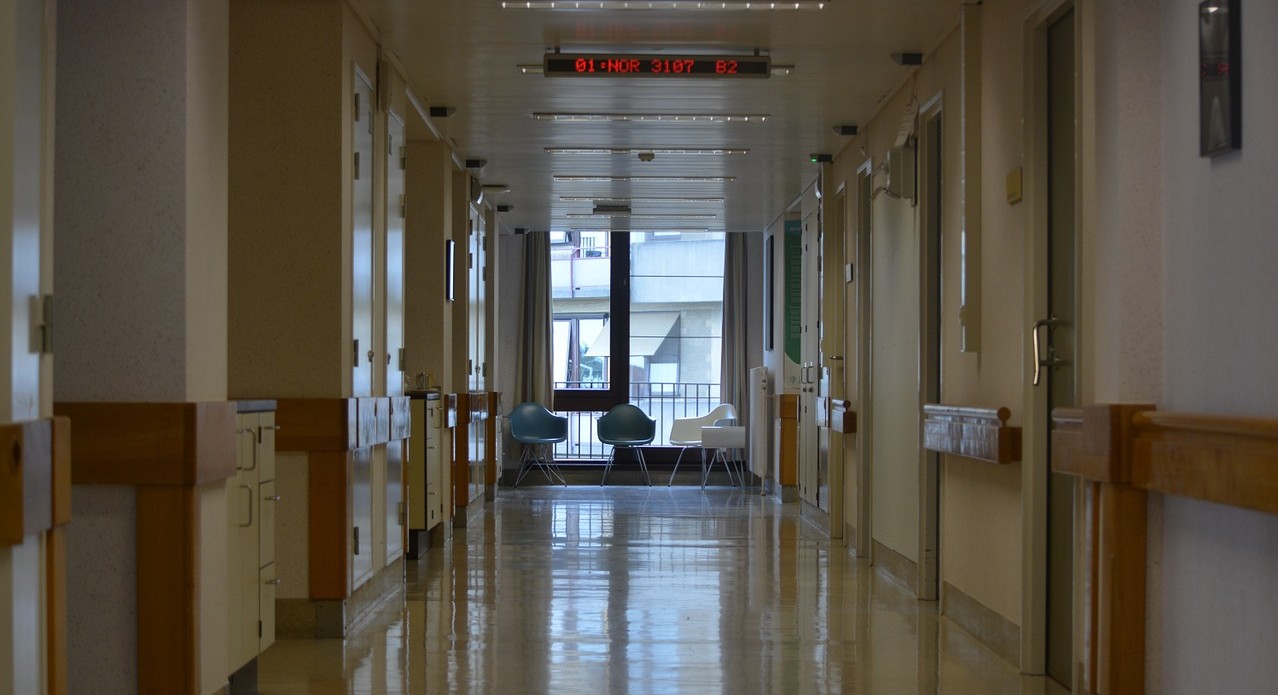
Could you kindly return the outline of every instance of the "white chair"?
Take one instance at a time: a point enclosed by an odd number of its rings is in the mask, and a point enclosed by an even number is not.
[[[707,414],[692,418],[678,418],[673,421],[668,442],[674,446],[682,446],[667,486],[672,484],[680,462],[687,449],[693,447],[702,447],[702,427],[711,426],[718,420],[728,418],[736,418],[735,408],[730,404],[724,403],[717,406]],[[702,448],[702,473],[704,479],[706,470],[705,452]]]
[[[702,428],[703,447],[715,449],[713,457],[703,471],[702,486],[704,488],[715,463],[722,462],[732,485],[740,484],[744,489],[746,485],[744,471],[740,458],[734,457],[738,465],[734,475],[733,465],[727,452],[746,448],[746,428],[738,424],[736,418],[725,418]]]

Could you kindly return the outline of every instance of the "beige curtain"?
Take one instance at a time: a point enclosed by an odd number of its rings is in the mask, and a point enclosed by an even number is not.
[[[517,382],[517,402],[538,402],[549,409],[553,407],[552,330],[549,234],[529,231],[524,237],[524,258],[522,303],[520,318],[520,343]]]
[[[745,394],[748,385],[747,344],[747,246],[745,234],[728,232],[725,236],[723,289],[723,314],[721,368],[721,401],[734,405],[743,424],[749,421],[749,404]]]

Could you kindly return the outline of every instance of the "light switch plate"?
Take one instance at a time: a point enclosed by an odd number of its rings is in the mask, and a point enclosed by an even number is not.
[[[1008,204],[1012,204],[1022,201],[1022,168],[1018,167],[1008,173],[1006,180],[1006,197]]]

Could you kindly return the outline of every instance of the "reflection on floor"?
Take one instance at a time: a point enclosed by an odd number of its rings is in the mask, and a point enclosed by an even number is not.
[[[405,591],[390,598],[346,640],[280,640],[260,658],[260,685],[262,693],[617,693],[836,693],[1055,694],[1067,692],[1044,679],[1024,676],[936,614],[936,604],[919,602],[829,541],[789,506],[731,488],[592,487],[503,489],[482,518],[416,563],[410,561]]]

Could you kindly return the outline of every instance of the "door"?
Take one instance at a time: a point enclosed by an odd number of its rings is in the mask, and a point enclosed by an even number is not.
[[[818,507],[822,506],[819,494],[821,483],[820,467],[819,430],[816,424],[816,401],[820,379],[819,331],[820,305],[820,224],[818,183],[804,193],[801,204],[801,242],[802,246],[801,267],[801,352],[802,366],[800,374],[798,464],[800,499]]]
[[[405,198],[405,176],[407,152],[403,121],[398,114],[391,112],[388,119],[388,153],[386,189],[387,193],[385,275],[385,316],[386,376],[384,393],[389,396],[402,396],[404,389],[404,236],[406,205]]]
[[[371,83],[359,69],[355,67],[352,130],[352,254],[351,296],[352,364],[352,397],[367,397],[372,395],[372,362],[375,356],[373,344],[374,229],[374,93]]]
[[[845,360],[847,354],[845,324],[847,320],[847,286],[844,269],[847,259],[845,239],[847,195],[846,184],[840,183],[833,194],[827,196],[824,207],[821,258],[822,278],[820,346],[823,367],[820,395],[830,399],[830,403],[847,400]],[[825,470],[829,474],[818,494],[830,516],[831,538],[843,540],[845,532],[845,495],[847,456],[850,438],[832,429],[822,429],[828,454]]]
[[[1051,429],[1050,410],[1077,405],[1077,325],[1075,193],[1075,35],[1074,14],[1072,10],[1054,22],[1047,31],[1047,263],[1047,309],[1034,326],[1035,340],[1040,342],[1036,387],[1046,389],[1049,408],[1039,417],[1046,417],[1049,434]],[[1050,435],[1047,440],[1048,499],[1047,504],[1047,673],[1067,687],[1072,687],[1073,661],[1073,504],[1074,492],[1073,477],[1051,473],[1051,452]]]
[[[402,396],[404,392],[404,235],[406,209],[405,196],[405,176],[407,152],[403,119],[392,110],[387,120],[386,212],[384,294],[385,395]],[[402,553],[406,523],[404,481],[406,449],[403,441],[393,441],[386,445],[385,528],[387,562],[392,561]]]

